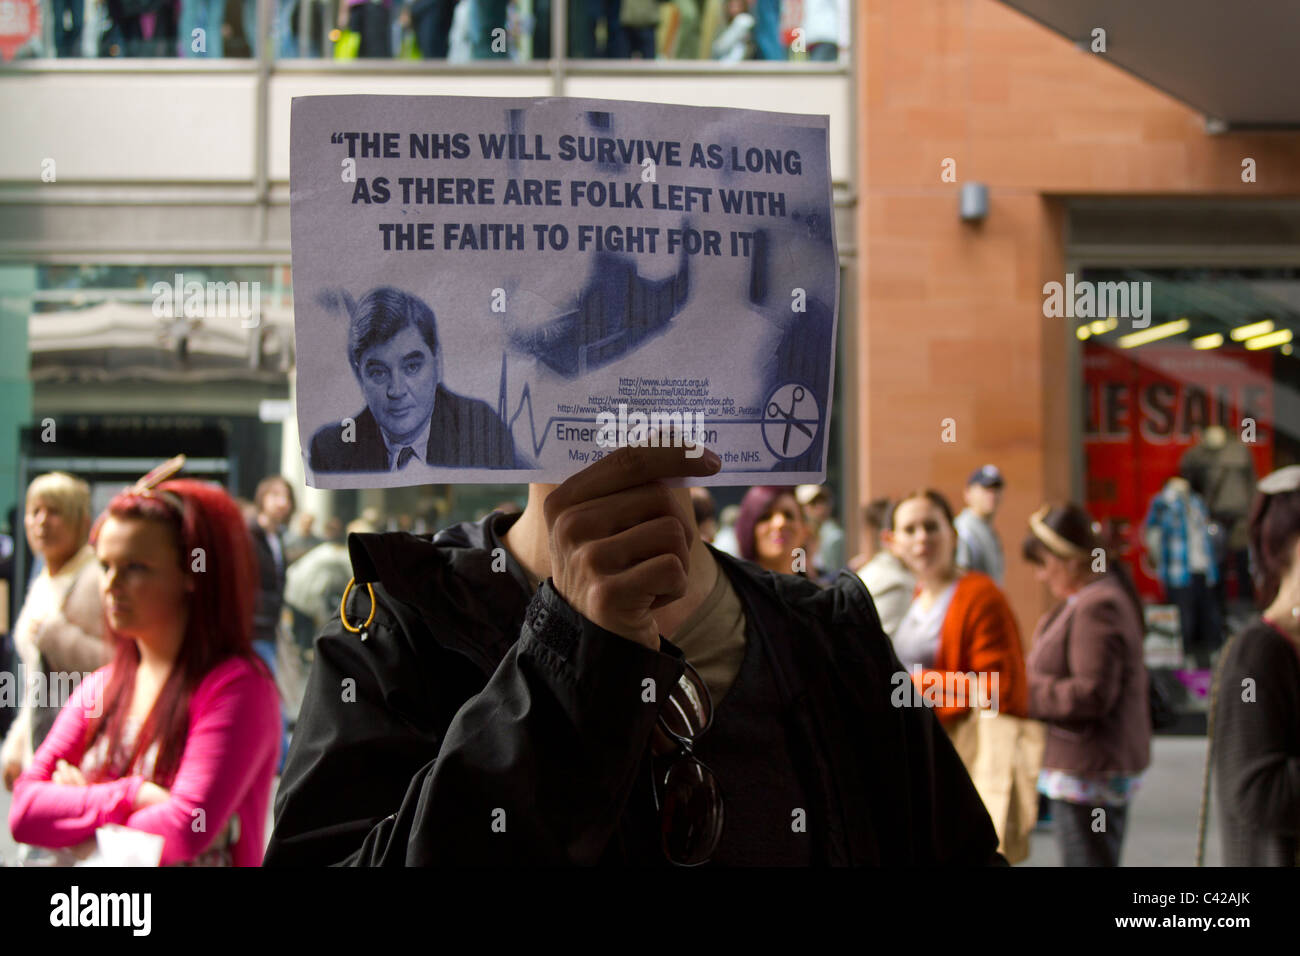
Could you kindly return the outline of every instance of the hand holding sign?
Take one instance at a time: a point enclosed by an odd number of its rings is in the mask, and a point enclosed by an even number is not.
[[[549,534],[552,577],[555,588],[582,616],[608,630],[658,651],[660,635],[652,612],[686,594],[690,553],[694,540],[693,521],[661,479],[711,476],[722,466],[719,457],[706,449],[702,457],[688,458],[682,448],[624,447],[570,477],[546,498],[544,508]]]

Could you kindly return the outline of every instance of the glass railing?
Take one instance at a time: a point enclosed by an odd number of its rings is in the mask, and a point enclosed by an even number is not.
[[[261,57],[264,35],[273,59],[440,61],[451,63],[494,61],[523,63],[554,60],[776,61],[790,64],[847,62],[851,0],[566,0],[326,0],[259,0],[219,0],[0,0],[0,55],[6,60],[142,57],[153,58],[244,59]]]

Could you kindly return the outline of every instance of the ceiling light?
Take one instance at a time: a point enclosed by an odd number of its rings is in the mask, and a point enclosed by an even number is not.
[[[1230,335],[1233,341],[1241,341],[1266,334],[1274,330],[1274,324],[1270,319],[1246,325],[1231,330]]]
[[[1283,329],[1272,333],[1251,338],[1245,342],[1245,348],[1249,350],[1259,350],[1289,343],[1292,338],[1292,331],[1288,329]]]
[[[1191,326],[1188,319],[1184,318],[1122,336],[1117,340],[1120,348],[1131,348],[1176,335],[1186,331]]]
[[[1224,336],[1219,332],[1194,338],[1191,343],[1194,349],[1211,349],[1216,348],[1222,345],[1224,341]]]

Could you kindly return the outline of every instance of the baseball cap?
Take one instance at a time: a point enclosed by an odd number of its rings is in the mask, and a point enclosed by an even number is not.
[[[987,464],[976,470],[971,474],[966,483],[967,486],[978,484],[986,488],[1001,488],[1004,484],[1003,475],[995,465]]]

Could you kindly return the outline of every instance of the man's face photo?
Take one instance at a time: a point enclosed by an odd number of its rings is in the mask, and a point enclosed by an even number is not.
[[[367,405],[385,433],[395,442],[404,443],[414,440],[430,419],[439,379],[435,357],[414,325],[408,324],[394,337],[367,350],[361,357],[359,368],[360,381]]]

